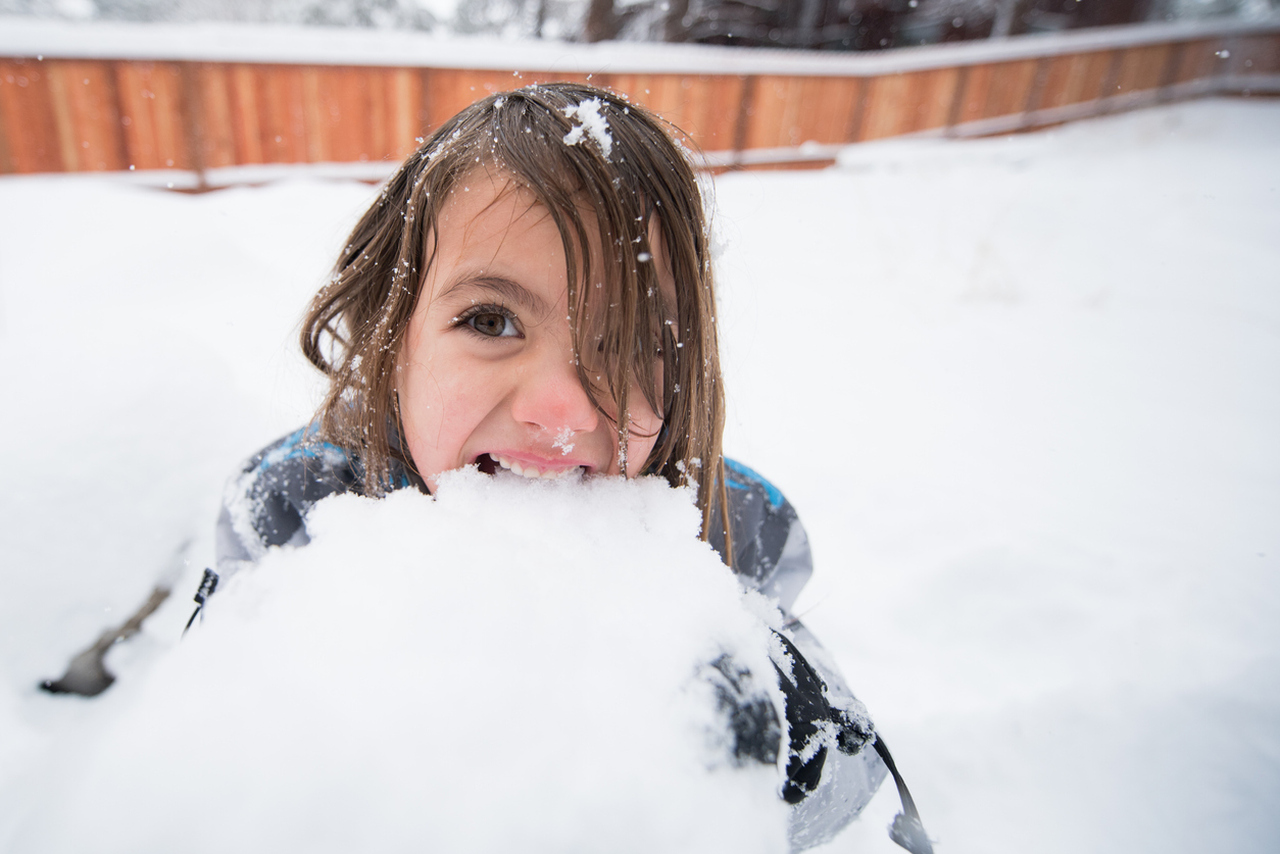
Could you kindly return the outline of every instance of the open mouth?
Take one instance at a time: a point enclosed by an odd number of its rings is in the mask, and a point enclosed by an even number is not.
[[[507,458],[503,456],[485,453],[478,456],[475,462],[480,471],[490,475],[505,470],[528,479],[559,480],[581,476],[586,470],[584,466],[572,466],[565,468],[548,467],[544,469],[530,463]]]

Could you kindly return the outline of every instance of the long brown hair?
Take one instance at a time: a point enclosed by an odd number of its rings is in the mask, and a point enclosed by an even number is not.
[[[725,416],[707,225],[695,172],[664,120],[612,93],[586,85],[561,83],[532,86],[480,99],[445,123],[402,165],[355,228],[339,258],[330,282],[314,297],[300,333],[304,355],[331,380],[318,416],[320,436],[356,454],[364,493],[378,496],[389,489],[392,461],[414,466],[398,443],[400,420],[395,366],[437,242],[439,210],[458,183],[477,167],[494,168],[531,194],[552,215],[565,250],[575,355],[592,353],[591,369],[602,381],[593,383],[582,360],[577,360],[580,381],[600,410],[615,412],[620,454],[625,462],[628,434],[628,395],[634,384],[665,422],[643,471],[665,477],[673,486],[695,484],[703,520],[703,538],[708,540],[715,506],[727,507],[721,443]],[[603,290],[607,311],[586,330],[587,295]],[[665,254],[675,284],[674,307],[659,280],[656,261]],[[732,556],[727,513],[716,512],[728,556]],[[600,407],[600,394],[607,394],[614,406]],[[583,247],[601,246],[600,259]]]

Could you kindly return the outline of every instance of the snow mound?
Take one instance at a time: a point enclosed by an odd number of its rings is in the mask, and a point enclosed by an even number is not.
[[[116,697],[112,720],[56,810],[28,820],[19,850],[120,852],[235,851],[786,851],[786,808],[778,796],[779,768],[730,760],[730,737],[711,687],[697,672],[723,653],[772,681],[769,626],[779,615],[759,594],[745,592],[697,533],[700,518],[687,493],[655,479],[536,482],[466,470],[442,478],[437,500],[407,489],[378,501],[343,495],[317,504],[308,522],[314,541],[301,549],[273,549],[257,567],[237,574],[212,598],[206,616],[142,684]]]

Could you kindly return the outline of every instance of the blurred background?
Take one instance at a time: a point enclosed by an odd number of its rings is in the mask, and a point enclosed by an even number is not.
[[[430,130],[480,95],[546,79],[591,80],[654,108],[684,131],[705,174],[715,225],[729,419],[726,450],[775,481],[806,520],[818,569],[798,608],[841,665],[897,755],[940,852],[1275,852],[1280,834],[1280,310],[1280,20],[1267,0],[751,2],[200,2],[0,0],[0,392],[0,441],[8,450],[0,495],[0,851],[56,803],[112,715],[124,715],[154,662],[174,649],[202,568],[212,562],[212,528],[225,478],[246,455],[309,418],[321,386],[296,349],[299,316],[376,187]],[[50,696],[36,687],[101,638],[118,684],[96,699]],[[890,786],[828,851],[895,851],[883,830],[898,806]],[[127,642],[113,635],[155,590],[175,591]]]
[[[869,50],[1144,22],[1218,18],[1262,19],[1276,8],[1275,0],[634,0],[307,0],[2,0],[0,13],[72,20],[159,22],[219,21],[365,27],[459,33],[497,33],[509,37],[591,41],[618,39],[830,50]]]
[[[1151,0],[909,0],[905,2],[745,2],[528,4],[491,0],[428,8],[412,0],[246,3],[69,0],[48,4],[3,0],[11,13],[0,32],[0,173],[178,170],[164,182],[201,187],[247,180],[235,167],[309,163],[361,165],[372,179],[417,146],[416,140],[483,93],[551,79],[594,80],[654,109],[684,131],[709,169],[809,162],[828,166],[842,145],[904,135],[972,136],[1023,130],[1116,111],[1214,94],[1261,95],[1277,91],[1276,17],[1268,0]]]

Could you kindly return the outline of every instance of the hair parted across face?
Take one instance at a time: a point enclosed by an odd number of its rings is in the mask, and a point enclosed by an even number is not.
[[[661,415],[662,424],[642,471],[665,477],[673,485],[695,484],[707,534],[713,505],[724,502],[722,450],[723,406],[707,228],[699,189],[691,164],[659,118],[613,94],[587,85],[560,83],[534,86],[481,99],[444,124],[400,168],[353,231],[329,284],[314,297],[300,336],[305,356],[330,377],[330,388],[318,416],[322,437],[354,452],[360,460],[365,492],[376,495],[387,491],[392,459],[414,466],[398,439],[402,425],[396,372],[409,327],[434,259],[445,203],[476,171],[500,175],[546,210],[560,236],[567,271],[568,315],[576,370],[584,391],[617,432],[617,450],[625,472],[632,427],[627,414],[640,406]]]

